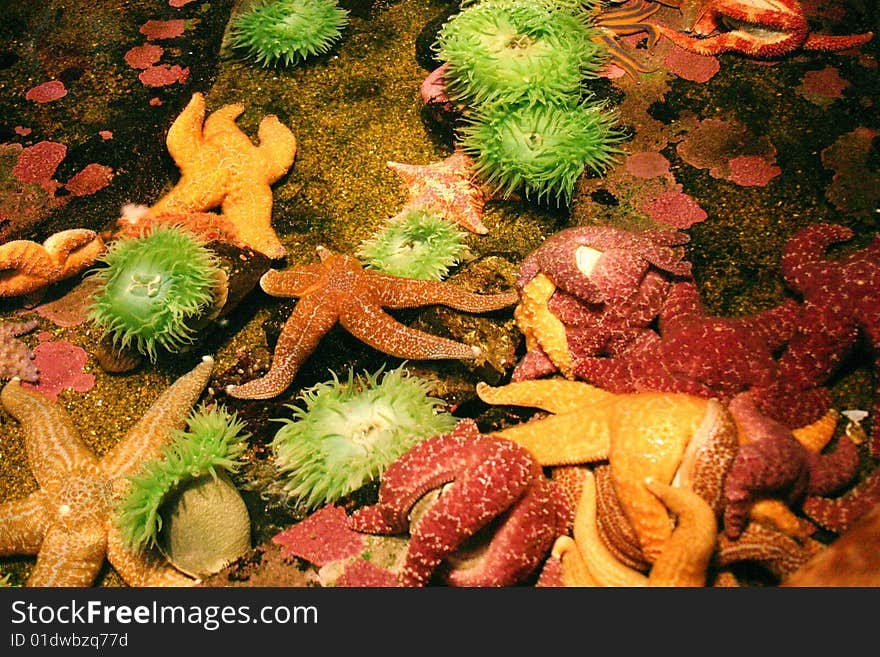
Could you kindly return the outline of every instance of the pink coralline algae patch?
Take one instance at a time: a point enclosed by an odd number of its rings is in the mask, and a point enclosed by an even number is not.
[[[640,209],[651,217],[651,219],[659,223],[667,224],[676,228],[685,229],[706,219],[708,215],[697,203],[692,197],[685,193],[678,191],[666,191],[653,200],[642,205]]]
[[[25,96],[27,100],[43,103],[49,102],[60,99],[67,94],[67,90],[64,84],[59,80],[52,80],[33,87],[27,92]]]
[[[718,119],[705,119],[694,125],[676,148],[680,157],[691,166],[702,169],[708,169],[712,177],[729,180],[738,184],[757,184],[752,180],[760,180],[771,173],[775,163],[776,148],[765,136],[757,137],[749,133],[746,128],[737,122]],[[752,158],[741,160],[743,156],[759,157],[762,161],[759,166]],[[760,168],[760,175],[754,173]]]
[[[39,372],[39,380],[38,384],[23,383],[22,386],[33,389],[52,399],[57,399],[58,393],[65,389],[72,389],[78,392],[86,392],[92,389],[95,383],[94,375],[82,371],[87,361],[87,354],[83,348],[66,341],[44,341],[34,349],[34,362]]]
[[[113,169],[107,166],[91,163],[72,176],[64,186],[73,196],[84,196],[94,193],[107,186],[110,182],[113,176]]]
[[[877,208],[880,203],[880,174],[875,167],[870,166],[871,154],[876,151],[880,131],[868,127],[860,126],[851,132],[841,135],[836,142],[822,151],[821,158],[824,168],[834,171],[833,180],[824,193],[838,210],[851,213],[867,219],[875,217]]]
[[[730,170],[729,180],[741,186],[765,186],[775,177],[781,173],[781,169],[761,156],[751,155],[743,155],[732,159],[728,162]]]
[[[113,132],[109,130],[101,130],[98,134],[102,139],[106,141],[112,139],[113,137]]]
[[[148,68],[159,61],[164,51],[163,47],[153,44],[146,44],[133,47],[127,51],[124,57],[125,61],[133,68],[138,69],[144,69]]]
[[[138,77],[143,84],[150,87],[158,87],[170,85],[177,82],[184,83],[188,77],[189,73],[189,68],[183,68],[178,65],[172,65],[165,64],[158,66],[152,66],[140,73]]]
[[[94,278],[86,278],[63,296],[47,303],[37,306],[34,310],[37,314],[62,327],[68,327],[77,326],[84,323],[88,317],[88,310],[92,302],[92,296],[96,282]]]
[[[174,19],[166,21],[154,20],[149,20],[141,26],[139,31],[149,39],[169,39],[179,37],[184,33],[185,23],[184,19]]]
[[[796,89],[800,95],[818,105],[829,105],[834,99],[843,97],[843,91],[852,83],[840,77],[838,68],[829,65],[820,70],[808,71],[804,76],[802,83]]]
[[[169,6],[176,8],[180,8],[196,0],[169,0]]]
[[[22,183],[35,183],[51,194],[61,185],[52,178],[57,168],[66,155],[67,149],[64,144],[48,141],[42,141],[21,151],[17,162],[12,169],[13,175]]]
[[[296,524],[274,536],[272,542],[282,546],[282,555],[286,557],[295,556],[306,560],[318,566],[323,566],[331,562],[355,556],[363,550],[365,543],[364,535],[349,529],[347,523],[347,515],[343,507],[328,505]]]
[[[661,153],[649,152],[634,153],[627,158],[625,164],[626,170],[633,175],[640,178],[651,178],[670,175],[669,162]]]
[[[32,133],[32,129],[28,127],[15,126],[14,131],[17,135],[22,136],[26,136]]]
[[[716,57],[702,55],[688,51],[674,44],[664,60],[664,65],[671,72],[681,78],[700,83],[708,82],[720,69],[720,65]]]
[[[380,567],[364,559],[357,559],[347,564],[344,570],[335,583],[336,586],[351,587],[396,587],[399,582],[398,577],[394,572]]]

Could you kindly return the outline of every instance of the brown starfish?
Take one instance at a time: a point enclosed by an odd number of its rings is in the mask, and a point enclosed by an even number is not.
[[[126,548],[114,520],[114,503],[130,484],[126,476],[136,471],[143,462],[157,455],[171,429],[182,426],[187,415],[208,382],[213,366],[213,358],[207,358],[166,390],[120,443],[100,459],[80,440],[70,417],[60,404],[36,392],[23,388],[18,378],[10,381],[0,394],[3,405],[23,426],[28,462],[40,488],[25,498],[0,503],[0,556],[37,554],[36,564],[27,582],[28,586],[88,586],[92,584],[106,557],[128,584],[134,586],[189,586],[196,581],[186,577],[150,552],[137,553]]]
[[[469,292],[449,282],[412,279],[365,270],[356,258],[332,252],[323,246],[318,246],[319,263],[295,266],[282,271],[271,269],[261,277],[260,284],[265,293],[278,297],[300,297],[279,337],[268,374],[245,384],[226,386],[227,395],[244,399],[267,399],[278,395],[290,385],[300,365],[314,350],[323,336],[338,322],[353,335],[372,347],[396,357],[410,359],[471,359],[481,356],[479,348],[410,328],[393,319],[383,308],[410,308],[440,303],[465,312],[486,312],[514,305],[519,297],[515,291],[483,295]]]

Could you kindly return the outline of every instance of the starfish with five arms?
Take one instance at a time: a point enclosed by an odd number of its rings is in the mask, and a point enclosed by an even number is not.
[[[273,200],[271,186],[287,172],[295,158],[297,142],[292,132],[273,115],[264,116],[258,128],[259,146],[255,146],[234,122],[245,109],[241,103],[222,106],[205,119],[205,101],[201,93],[195,93],[187,106],[176,119],[169,130],[166,140],[169,152],[181,171],[181,178],[173,188],[150,208],[150,214],[202,212],[220,206],[226,220],[235,227],[235,241],[273,259],[284,257],[285,250],[271,225],[272,204]]]
[[[370,346],[393,356],[406,359],[472,359],[481,356],[479,348],[407,327],[385,312],[383,308],[411,308],[439,303],[466,312],[486,312],[514,305],[519,297],[515,291],[493,294],[475,294],[446,281],[418,280],[366,270],[356,258],[317,246],[320,263],[294,266],[285,270],[270,270],[260,278],[261,288],[271,296],[299,298],[278,339],[269,370],[265,376],[240,385],[226,386],[227,395],[243,399],[267,399],[279,395],[291,384],[299,367],[314,350],[323,336],[338,322],[353,335]]]
[[[477,234],[485,234],[489,231],[482,221],[483,209],[490,195],[474,180],[470,171],[472,159],[462,151],[457,150],[443,160],[425,165],[415,165],[390,161],[386,164],[401,177],[408,192],[409,197],[404,209],[417,208],[433,211]]]
[[[143,463],[158,456],[172,429],[183,428],[186,417],[206,386],[213,368],[213,358],[205,357],[201,363],[166,389],[120,443],[99,459],[79,437],[71,419],[61,405],[37,392],[23,388],[18,378],[10,381],[0,393],[3,407],[22,424],[28,461],[39,488],[25,498],[0,503],[0,556],[37,554],[36,563],[27,582],[28,586],[88,586],[92,584],[106,558],[130,586],[186,586],[195,583],[151,552],[136,552],[127,548],[115,522],[114,504],[131,487],[127,475],[134,474]]]

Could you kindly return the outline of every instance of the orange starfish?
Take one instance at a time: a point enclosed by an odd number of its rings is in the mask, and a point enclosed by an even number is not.
[[[717,524],[714,512],[703,498],[688,488],[672,486],[650,479],[644,482],[645,486],[666,507],[677,516],[675,527],[647,576],[620,563],[605,546],[597,530],[597,496],[595,478],[592,472],[587,470],[581,499],[576,512],[573,539],[567,536],[558,538],[553,551],[562,561],[563,582],[568,586],[705,586],[706,572],[716,544]]]
[[[518,382],[494,388],[482,383],[477,385],[477,395],[487,403],[537,407],[555,414],[509,427],[494,434],[517,442],[532,452],[541,464],[547,466],[609,461],[616,494],[639,539],[640,546],[647,561],[655,563],[672,531],[672,524],[666,507],[645,484],[646,479],[693,489],[719,513],[724,476],[738,449],[735,424],[728,411],[717,401],[680,393],[651,392],[614,394],[582,382],[556,378]]]
[[[29,465],[40,488],[25,498],[0,504],[0,555],[37,554],[36,564],[27,582],[29,586],[88,586],[92,584],[106,557],[125,581],[131,586],[190,586],[195,580],[185,577],[151,552],[137,553],[126,548],[114,521],[114,502],[125,494],[130,484],[126,476],[137,471],[142,463],[157,456],[171,429],[183,427],[185,418],[207,384],[213,368],[213,358],[207,358],[163,392],[146,413],[129,431],[123,440],[100,459],[78,438],[73,422],[61,405],[37,392],[23,388],[17,378],[10,381],[0,393],[2,404],[22,425]]]
[[[440,304],[467,312],[485,312],[513,305],[519,297],[515,291],[482,295],[469,292],[449,282],[412,279],[366,270],[355,257],[334,253],[320,245],[317,250],[321,263],[295,266],[282,271],[271,269],[260,278],[260,285],[265,292],[276,297],[300,297],[279,337],[268,373],[260,378],[238,386],[226,386],[227,395],[245,399],[267,399],[278,395],[290,385],[300,365],[314,350],[323,336],[338,322],[353,335],[372,347],[396,357],[410,359],[472,359],[482,355],[479,348],[407,327],[385,312],[383,308],[408,308]]]
[[[54,233],[41,244],[28,240],[13,240],[0,245],[0,296],[16,296],[31,293],[53,283],[75,275],[93,264],[96,259],[105,249],[104,242],[95,231],[84,229],[71,229]]]
[[[272,201],[271,185],[283,176],[293,164],[297,146],[294,134],[273,115],[264,116],[258,128],[259,146],[255,146],[234,122],[244,110],[244,105],[239,103],[222,106],[205,119],[205,103],[202,94],[195,93],[187,106],[172,124],[166,139],[169,152],[181,171],[181,178],[173,188],[150,208],[152,214],[201,212],[220,206],[227,221],[234,225],[236,236],[240,243],[274,259],[284,257],[285,250],[271,225]]]
[[[407,164],[390,161],[386,165],[401,176],[408,191],[409,198],[405,208],[418,208],[431,210],[477,234],[485,234],[489,231],[482,221],[483,208],[488,199],[487,193],[472,179],[470,171],[472,159],[462,151],[457,150],[443,160],[426,165]]]

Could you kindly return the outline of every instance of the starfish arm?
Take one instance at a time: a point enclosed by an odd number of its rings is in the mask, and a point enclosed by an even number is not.
[[[703,55],[716,55],[732,51],[751,56],[772,57],[787,53],[801,46],[806,36],[806,32],[802,33],[798,32],[789,33],[781,32],[776,36],[775,42],[771,42],[769,37],[757,43],[747,31],[733,30],[704,38],[689,37],[661,24],[657,24],[660,33],[682,48]]]
[[[320,288],[327,281],[326,270],[321,264],[311,264],[307,265],[299,265],[283,270],[270,269],[260,278],[260,286],[262,290],[271,296],[284,298],[301,297]]]
[[[60,523],[55,524],[47,531],[42,543],[36,563],[27,582],[28,586],[37,587],[82,587],[91,585],[103,564],[106,551],[106,534],[100,522],[92,521],[73,527],[66,527]]]
[[[858,47],[871,40],[873,36],[873,32],[867,32],[861,34],[840,36],[817,34],[810,34],[803,45],[804,49],[809,50],[832,51],[840,51]]]
[[[472,359],[478,357],[481,353],[479,348],[407,327],[379,308],[356,297],[351,300],[351,304],[342,309],[339,320],[342,326],[361,341],[378,350],[396,357],[408,359]]]
[[[612,401],[615,396],[611,393],[586,383],[557,378],[532,380],[511,383],[503,386],[493,387],[483,382],[479,382],[476,387],[477,395],[486,403],[498,405],[503,404],[538,408],[553,413],[575,412],[579,410],[592,412],[595,405]]]
[[[575,542],[570,536],[565,535],[557,538],[551,551],[551,559],[559,559],[561,563],[563,584],[568,587],[595,587],[599,585],[590,572],[579,551]]]
[[[525,336],[528,349],[540,348],[549,358],[555,367],[568,379],[573,379],[572,361],[565,324],[548,308],[548,302],[557,287],[541,272],[525,285],[520,294],[520,301],[514,311],[514,315],[517,325]]]
[[[166,137],[166,144],[170,154],[179,168],[183,169],[198,160],[198,153],[204,143],[203,134],[203,128],[205,113],[205,107],[204,96],[200,93],[194,93],[188,104],[173,122]]]
[[[139,553],[126,549],[118,529],[111,525],[108,531],[107,546],[107,558],[122,578],[129,586],[140,587],[175,586],[181,587],[193,585],[198,582],[178,571],[152,551],[146,551]]]
[[[208,171],[203,172],[198,176],[192,176],[184,173],[179,180],[171,190],[150,207],[150,214],[201,212],[220,206],[226,194],[228,173],[225,169],[216,167]]]
[[[98,461],[93,453],[79,438],[73,422],[62,406],[39,393],[22,387],[20,381],[16,378],[7,383],[0,394],[0,400],[7,411],[21,423],[25,438],[25,443],[29,464],[34,477],[42,489],[60,485],[66,473]]]
[[[588,417],[586,413],[573,412],[556,415],[517,424],[495,432],[491,435],[511,440],[524,447],[533,454],[542,466],[578,464],[599,461],[607,458],[611,439],[611,431],[607,420]]]
[[[573,536],[581,557],[589,569],[590,574],[600,586],[645,586],[648,580],[646,576],[620,563],[607,548],[599,535],[597,527],[597,498],[595,478],[592,472],[586,472],[583,489],[575,516]]]
[[[292,131],[286,126],[274,115],[266,115],[260,123],[258,130],[259,145],[257,150],[264,164],[265,173],[269,183],[273,183],[283,176],[293,164],[297,148],[297,141]]]
[[[322,338],[337,322],[338,316],[334,305],[326,303],[316,296],[305,296],[298,300],[294,309],[281,331],[273,355],[269,371],[262,377],[240,385],[227,386],[226,393],[233,397],[243,399],[268,399],[281,394],[292,382],[300,366],[315,349]]]
[[[429,305],[445,305],[462,311],[477,313],[496,310],[511,306],[517,303],[519,296],[516,291],[512,291],[494,294],[481,294],[469,292],[454,284],[443,281],[417,280],[370,271],[365,271],[366,278],[382,306],[392,308],[408,308]]]
[[[271,225],[272,191],[268,185],[262,184],[252,185],[231,185],[222,202],[223,215],[230,218],[236,226],[236,236],[240,242],[273,259],[283,258],[286,251]]]
[[[24,499],[11,501],[0,505],[0,555],[4,556],[15,555],[34,555],[38,552],[48,528],[50,520],[45,508],[46,502],[46,494],[40,490],[36,490]]]
[[[592,469],[595,478],[597,499],[597,527],[601,539],[616,559],[626,566],[644,573],[649,571],[651,565],[645,558],[641,548],[638,536],[624,510],[614,489],[610,465],[601,463]]]
[[[666,542],[660,555],[654,563],[649,576],[649,585],[654,586],[678,586],[697,587],[705,585],[706,573],[711,556],[715,548],[718,531],[715,515],[705,500],[688,488],[675,487],[652,480],[645,484],[677,517],[677,524],[670,537]]]
[[[236,119],[243,113],[245,108],[242,103],[233,103],[221,107],[211,113],[204,121],[202,130],[205,144],[210,142],[212,146],[231,141],[248,149],[253,149],[253,145],[247,137],[238,127],[235,123]],[[202,102],[202,113],[204,116],[204,102]]]
[[[111,481],[123,475],[135,473],[146,461],[155,458],[166,441],[170,430],[183,427],[187,417],[209,381],[214,365],[214,359],[206,355],[199,364],[188,373],[179,378],[161,394],[138,422],[127,432],[126,436],[101,459],[101,468]]]

